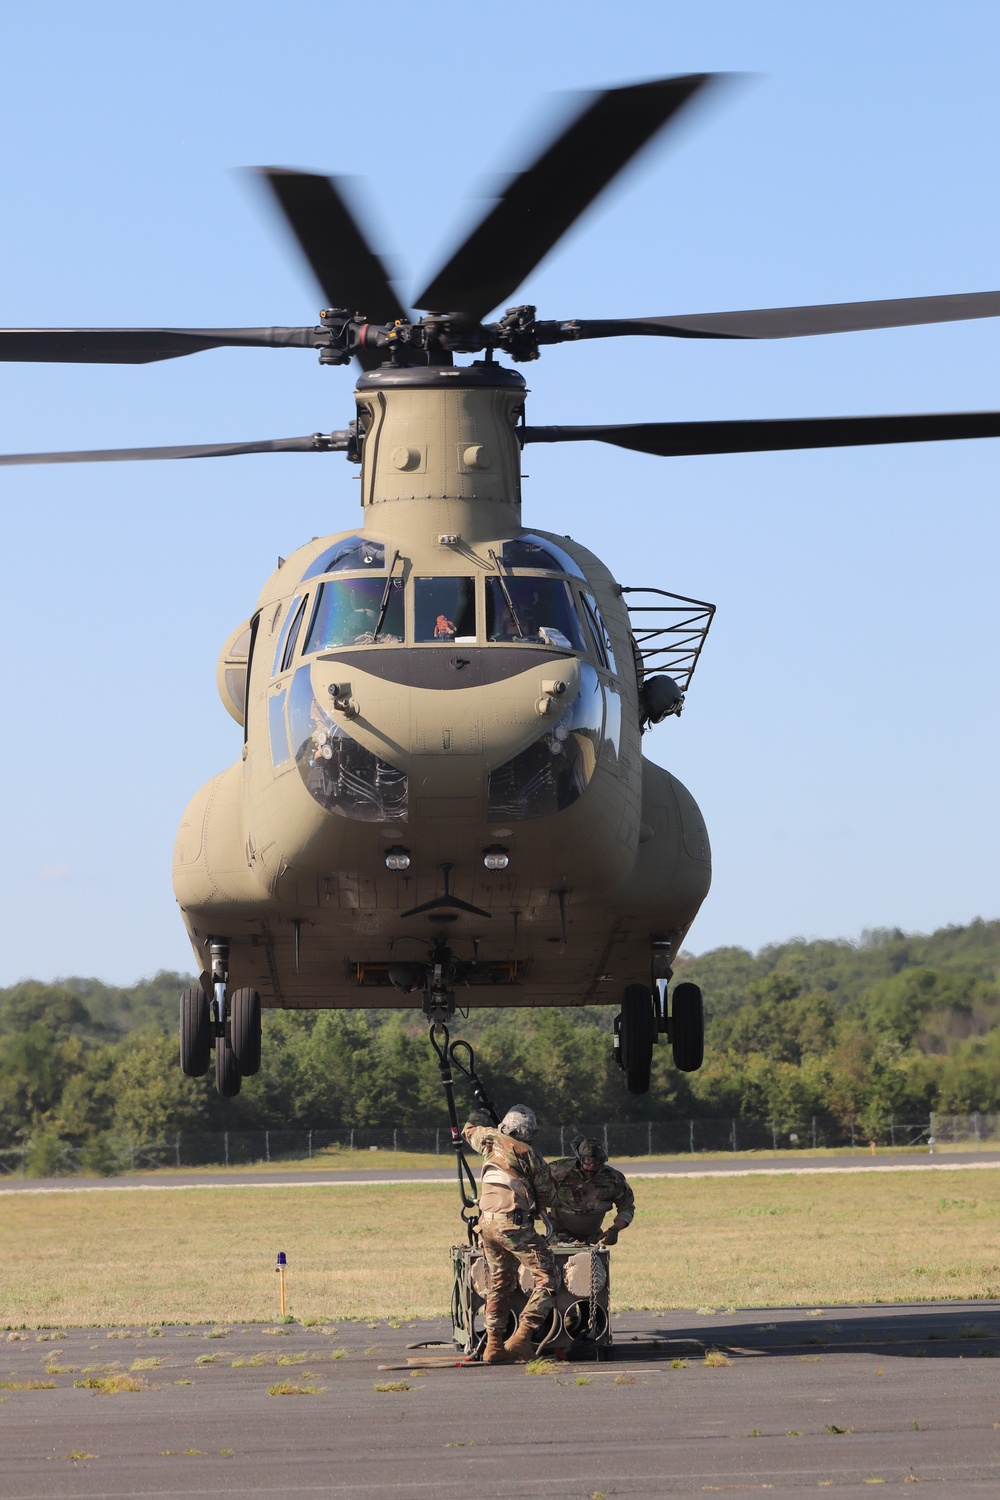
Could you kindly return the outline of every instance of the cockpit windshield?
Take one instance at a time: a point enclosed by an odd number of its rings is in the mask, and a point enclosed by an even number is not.
[[[356,535],[341,540],[320,554],[303,574],[303,581],[329,573],[367,569],[382,571],[385,567],[385,545],[381,542],[376,542]]]
[[[321,583],[305,647],[305,653],[336,647],[371,644],[400,643],[404,636],[403,582],[401,578],[351,578]]]
[[[563,580],[512,575],[486,578],[486,625],[488,641],[495,642],[544,644],[567,650],[584,651],[584,644],[579,618],[567,583]]]

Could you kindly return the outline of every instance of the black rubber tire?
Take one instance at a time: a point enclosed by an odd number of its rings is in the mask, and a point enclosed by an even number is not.
[[[631,1094],[643,1094],[649,1090],[653,1050],[657,1035],[657,1028],[651,991],[643,984],[632,984],[625,988],[622,1001],[620,1028],[620,1054],[625,1076],[626,1088]]]
[[[211,1058],[211,1039],[208,998],[201,988],[184,990],[180,999],[180,1064],[183,1074],[192,1077],[202,1077],[208,1072]]]
[[[239,1094],[242,1080],[240,1071],[229,1038],[222,1036],[215,1039],[215,1077],[217,1092],[224,1098],[232,1098]]]
[[[261,1002],[258,992],[249,988],[240,988],[233,993],[230,1003],[230,1034],[232,1048],[241,1076],[245,1077],[254,1075],[259,1072],[261,1061]]]
[[[688,982],[676,984],[672,992],[671,1029],[671,1039],[674,1064],[680,1071],[693,1072],[701,1067],[704,1057],[704,1010],[702,992],[696,984]]]

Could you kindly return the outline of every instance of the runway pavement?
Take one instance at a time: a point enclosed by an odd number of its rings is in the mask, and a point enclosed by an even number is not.
[[[440,1167],[414,1169],[332,1170],[283,1170],[279,1167],[244,1170],[161,1171],[102,1178],[75,1176],[35,1179],[11,1175],[0,1178],[0,1192],[33,1193],[60,1191],[117,1191],[134,1189],[233,1188],[348,1185],[353,1184],[454,1183],[453,1162],[444,1156]],[[973,1169],[1000,1166],[1000,1152],[991,1151],[938,1154],[884,1154],[873,1157],[859,1150],[856,1154],[811,1157],[803,1154],[760,1157],[736,1154],[732,1158],[698,1157],[658,1161],[633,1158],[620,1164],[630,1178],[670,1176],[706,1177],[753,1175],[774,1175],[901,1170]]]
[[[206,1328],[102,1329],[14,1333],[0,1348],[0,1497],[4,1500],[50,1500],[54,1497],[318,1496],[442,1500],[536,1497],[573,1500],[770,1492],[782,1496],[886,1493],[917,1483],[950,1500],[1000,1494],[1000,1303],[794,1310],[755,1310],[710,1317],[688,1312],[616,1315],[614,1358],[603,1364],[567,1364],[533,1377],[522,1367],[406,1368],[407,1343],[448,1337],[446,1324]],[[141,1390],[106,1395],[92,1383],[128,1373]],[[281,1380],[314,1394],[268,1395]],[[711,1367],[704,1364],[706,1348],[720,1351]]]

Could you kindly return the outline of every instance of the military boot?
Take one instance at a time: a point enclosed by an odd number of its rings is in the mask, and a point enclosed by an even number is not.
[[[513,1356],[507,1352],[502,1337],[492,1332],[488,1332],[487,1341],[482,1356],[482,1362],[488,1364],[507,1364],[515,1362]]]
[[[534,1330],[521,1325],[503,1346],[509,1361],[526,1363],[535,1356],[534,1337]]]

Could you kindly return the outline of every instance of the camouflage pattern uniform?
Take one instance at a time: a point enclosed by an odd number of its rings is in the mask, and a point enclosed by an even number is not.
[[[554,1304],[557,1288],[555,1261],[543,1238],[536,1231],[532,1222],[540,1209],[550,1210],[556,1201],[549,1170],[543,1159],[526,1143],[471,1120],[463,1127],[463,1138],[484,1157],[478,1228],[487,1268],[486,1330],[503,1341],[518,1282],[519,1265],[528,1267],[534,1283],[518,1325],[535,1333],[541,1327]]]
[[[548,1166],[555,1186],[556,1204],[551,1216],[555,1229],[585,1243],[596,1241],[601,1235],[603,1220],[613,1206],[618,1210],[612,1227],[616,1230],[624,1229],[631,1223],[635,1213],[634,1196],[623,1174],[605,1162],[591,1175],[585,1175],[578,1160],[576,1156],[557,1160]]]

